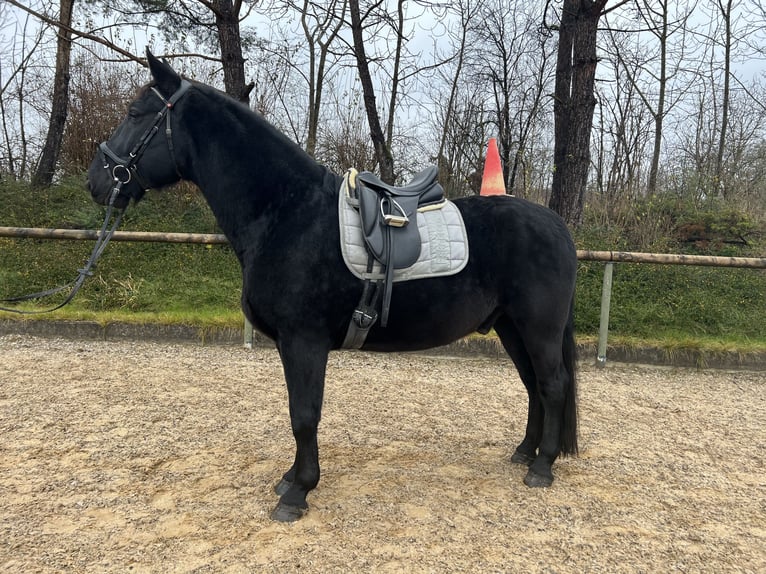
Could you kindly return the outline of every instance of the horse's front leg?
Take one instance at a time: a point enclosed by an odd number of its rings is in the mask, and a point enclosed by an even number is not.
[[[276,487],[280,500],[271,515],[272,519],[284,522],[292,522],[302,517],[308,509],[306,495],[319,483],[320,473],[317,439],[317,430],[321,415],[326,366],[329,352],[327,344],[311,342],[294,337],[280,340],[279,349],[288,390],[291,425],[296,444],[295,462]]]

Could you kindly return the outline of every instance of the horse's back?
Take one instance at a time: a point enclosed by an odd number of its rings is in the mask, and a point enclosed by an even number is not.
[[[495,260],[515,255],[546,257],[551,256],[562,256],[570,258],[575,255],[574,246],[571,236],[565,223],[555,212],[544,206],[511,196],[473,196],[454,200],[460,210],[466,225],[472,255],[476,254],[480,259],[487,255]]]

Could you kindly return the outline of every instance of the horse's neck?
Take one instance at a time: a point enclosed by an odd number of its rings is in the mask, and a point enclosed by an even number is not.
[[[206,108],[192,111],[195,119],[188,128],[191,144],[188,162],[192,179],[202,190],[222,230],[238,252],[250,246],[242,244],[258,241],[258,236],[266,232],[274,217],[284,217],[283,211],[294,209],[316,201],[316,195],[323,193],[336,177],[318,164],[295,144],[268,125],[264,120],[241,108],[218,110],[220,114]],[[225,102],[233,107],[237,104]]]

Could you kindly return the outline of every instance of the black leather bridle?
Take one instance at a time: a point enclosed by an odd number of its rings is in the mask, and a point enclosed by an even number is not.
[[[179,88],[167,99],[153,86],[151,90],[164,104],[163,108],[157,112],[153,123],[148,127],[129,153],[127,158],[121,157],[111,149],[106,141],[102,142],[99,146],[104,158],[103,166],[110,174],[115,184],[108,205],[112,205],[124,186],[134,178],[140,186],[142,192],[152,187],[139,173],[137,164],[150,142],[160,129],[161,122],[165,119],[165,133],[171,160],[178,176],[182,178],[177,164],[172,136],[170,113],[179,99],[184,95],[191,85],[188,81],[182,79]],[[110,159],[114,165],[110,166]],[[139,198],[133,195],[134,200]]]
[[[63,302],[51,308],[42,310],[22,310],[0,306],[0,310],[20,314],[37,314],[51,312],[68,304],[79,290],[86,278],[92,276],[97,261],[120,224],[126,208],[118,209],[113,205],[125,185],[135,178],[140,187],[140,192],[145,192],[150,186],[139,173],[137,164],[155,134],[159,131],[163,118],[166,122],[165,133],[169,151],[176,173],[181,177],[175,156],[170,117],[170,111],[191,85],[188,81],[182,80],[180,86],[168,100],[154,86],[150,90],[161,99],[164,104],[163,108],[158,112],[153,123],[145,132],[129,153],[129,158],[123,158],[110,149],[106,141],[98,146],[104,157],[104,168],[111,171],[114,185],[107,204],[106,214],[95,245],[84,267],[78,270],[78,276],[71,282],[61,286],[35,293],[0,300],[4,302],[16,303],[50,296],[70,288],[69,294]],[[111,226],[109,224],[116,208],[117,214]],[[138,194],[130,194],[135,201],[141,198]],[[115,164],[111,168],[109,159]]]

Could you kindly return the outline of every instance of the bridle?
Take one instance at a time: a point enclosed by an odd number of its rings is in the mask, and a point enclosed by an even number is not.
[[[49,309],[28,311],[0,306],[0,310],[20,314],[37,314],[51,312],[63,307],[71,301],[79,290],[86,278],[92,276],[95,265],[120,224],[127,207],[120,209],[115,207],[114,203],[125,185],[135,178],[142,193],[151,187],[138,172],[138,162],[154,136],[159,131],[161,123],[165,120],[165,133],[169,151],[176,173],[181,178],[173,145],[170,113],[177,102],[191,86],[190,82],[182,79],[179,87],[168,100],[154,86],[150,89],[165,105],[158,111],[152,124],[144,133],[129,153],[127,159],[121,157],[112,150],[105,141],[98,146],[104,157],[104,168],[109,171],[114,183],[108,202],[104,221],[98,234],[98,238],[89,258],[83,268],[79,269],[77,278],[69,283],[55,288],[39,292],[0,300],[14,303],[47,297],[68,289],[69,293],[63,302]],[[129,194],[135,200],[141,199],[138,194]],[[116,209],[117,213],[111,226],[109,224]],[[115,165],[110,168],[109,159]]]
[[[163,119],[166,121],[165,132],[169,153],[177,175],[181,178],[181,176],[176,159],[172,136],[170,113],[177,102],[191,86],[190,82],[181,79],[181,84],[171,97],[167,99],[154,87],[149,88],[164,104],[163,108],[157,112],[153,123],[148,127],[129,153],[127,158],[121,157],[111,149],[105,140],[98,146],[104,157],[103,167],[109,172],[115,184],[108,205],[112,205],[125,185],[135,178],[143,192],[151,187],[138,172],[138,162],[151,141],[158,132]],[[110,159],[115,165],[110,166]]]

